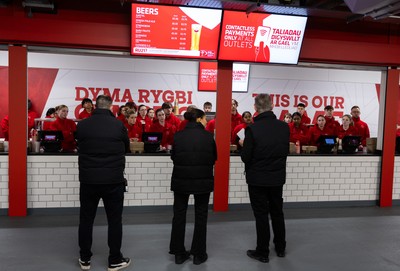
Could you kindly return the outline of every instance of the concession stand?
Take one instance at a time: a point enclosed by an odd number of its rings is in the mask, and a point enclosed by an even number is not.
[[[370,125],[371,137],[377,138],[376,151],[351,154],[290,154],[287,163],[287,181],[284,187],[284,200],[287,205],[300,206],[352,206],[375,205],[386,207],[398,203],[400,196],[400,158],[395,153],[396,127],[399,123],[400,25],[360,20],[348,24],[344,19],[268,12],[267,6],[258,2],[240,2],[241,6],[229,9],[224,6],[189,5],[183,1],[159,1],[155,4],[125,1],[112,1],[112,9],[93,9],[82,4],[82,8],[63,7],[61,0],[58,13],[35,13],[13,2],[0,10],[0,92],[3,98],[0,102],[0,119],[8,113],[10,121],[8,152],[0,152],[0,215],[25,216],[28,212],[74,210],[79,206],[78,155],[74,153],[27,152],[27,133],[26,100],[30,98],[41,119],[48,108],[65,103],[69,108],[69,118],[78,118],[83,98],[95,99],[100,94],[111,95],[114,105],[113,112],[117,113],[119,106],[131,101],[157,109],[164,102],[179,102],[179,114],[183,114],[189,104],[201,108],[204,102],[211,101],[217,117],[215,135],[218,151],[218,160],[215,167],[215,190],[212,196],[214,211],[227,211],[230,204],[249,204],[243,164],[238,153],[230,153],[231,107],[232,98],[239,102],[238,110],[254,112],[253,106],[254,96],[259,93],[270,93],[274,103],[274,112],[280,120],[286,112],[294,113],[299,102],[305,103],[307,112],[313,123],[325,106],[332,105],[336,118],[349,113],[352,106],[357,105],[361,107],[361,118]],[[173,195],[170,190],[170,181],[173,165],[168,153],[134,153],[126,155],[126,176],[129,181],[129,190],[125,196],[125,207],[173,205]],[[86,1],[95,5],[97,1]]]

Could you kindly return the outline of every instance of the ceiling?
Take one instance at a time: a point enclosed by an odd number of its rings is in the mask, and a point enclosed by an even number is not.
[[[31,17],[36,13],[56,13],[61,10],[97,11],[130,14],[130,3],[134,2],[186,6],[213,8],[251,12],[260,12],[317,17],[332,18],[342,20],[348,23],[359,21],[365,21],[381,23],[400,24],[400,0],[240,0],[139,0],[0,0],[0,8],[14,7],[24,8]]]

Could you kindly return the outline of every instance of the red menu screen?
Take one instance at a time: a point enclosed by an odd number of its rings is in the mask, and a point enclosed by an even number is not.
[[[246,12],[224,11],[218,59],[251,62],[297,64],[304,34],[307,17],[292,16],[261,13],[254,13],[246,14]]]
[[[216,91],[217,89],[217,75],[218,63],[216,62],[199,62],[198,83],[198,90],[201,91]]]
[[[185,58],[216,59],[218,47],[222,10],[184,7],[152,5],[148,4],[132,3],[132,10],[131,39],[131,55],[154,56],[178,57]]]

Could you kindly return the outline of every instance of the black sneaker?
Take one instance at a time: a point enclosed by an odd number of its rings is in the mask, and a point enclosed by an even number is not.
[[[269,257],[266,255],[262,254],[255,250],[249,250],[248,249],[247,254],[249,257],[259,261],[263,263],[268,263],[269,261]]]
[[[88,261],[82,261],[79,257],[79,260],[78,261],[81,268],[81,270],[90,270],[90,260]]]
[[[122,258],[120,262],[118,263],[112,264],[110,263],[108,267],[108,271],[115,271],[120,270],[129,266],[131,262],[132,261],[128,258]]]

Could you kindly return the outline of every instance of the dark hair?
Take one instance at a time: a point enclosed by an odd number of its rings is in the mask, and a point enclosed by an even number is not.
[[[237,107],[238,107],[238,103],[237,100],[233,99],[232,98],[232,103],[233,101],[236,106]]]
[[[360,109],[359,106],[355,105],[356,106],[351,107],[351,110],[356,109],[354,108]]]
[[[212,103],[207,101],[207,102],[204,103],[203,107],[208,106],[212,106]]]
[[[325,106],[324,110],[334,110],[334,108],[330,105],[326,105],[328,106]]]
[[[87,102],[91,103],[92,104],[93,104],[92,100],[88,98],[84,98],[81,103],[81,104],[83,108],[83,105]]]
[[[138,110],[139,112],[141,107],[145,107],[147,111],[147,106],[143,104],[142,104],[138,106]]]
[[[158,108],[155,113],[156,117],[159,111],[160,113],[161,111],[164,112],[162,108]]]
[[[131,109],[135,109],[133,110],[137,111],[137,104],[136,106],[135,102],[131,101],[132,102],[126,102],[125,106],[129,107]]]
[[[306,107],[304,103],[298,103],[297,107],[301,107],[305,108]]]
[[[55,113],[56,112],[55,108],[49,108],[46,113],[46,116],[50,116],[50,115]]]
[[[299,116],[298,117],[302,118],[301,114],[298,112],[294,112],[292,115],[292,120],[295,116]]]
[[[173,108],[172,104],[169,102],[165,102],[163,103],[161,108],[164,109]]]
[[[190,122],[197,122],[195,121],[199,118],[203,118],[205,116],[205,112],[202,110],[195,108],[193,108],[193,109],[184,113],[184,118]]]
[[[252,116],[251,112],[247,111],[244,111],[242,114],[242,120],[246,114],[249,114],[251,118]]]

